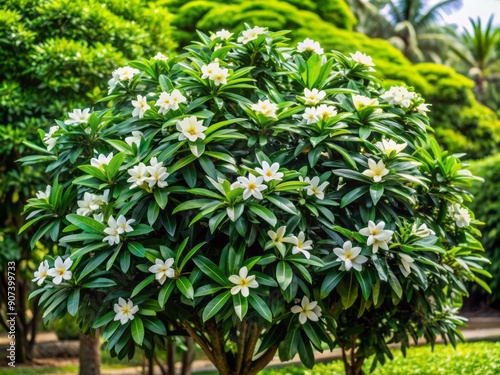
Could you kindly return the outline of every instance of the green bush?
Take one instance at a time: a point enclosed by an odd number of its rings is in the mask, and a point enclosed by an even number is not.
[[[485,375],[494,375],[500,373],[500,342],[493,343],[489,342],[459,344],[456,348],[439,345],[432,350],[429,346],[409,348],[405,358],[400,352],[394,354],[394,358],[383,367],[378,367],[371,375],[396,375],[409,374],[430,375],[449,374],[474,375],[478,374]],[[311,371],[301,366],[289,366],[282,368],[262,371],[261,375],[345,375],[341,360],[328,363],[319,363]],[[368,375],[371,360],[364,365],[364,370]]]
[[[500,201],[498,198],[498,192],[500,189],[500,153],[475,162],[471,163],[471,170],[477,175],[483,177],[487,182],[483,184],[473,184],[471,191],[477,198],[469,205],[476,213],[476,218],[485,224],[480,228],[483,234],[481,240],[491,264],[486,268],[493,276],[490,284],[492,291],[492,302],[500,303]]]
[[[38,190],[45,190],[47,178],[37,166],[22,167],[14,161],[28,153],[25,142],[39,142],[38,129],[49,127],[55,119],[76,108],[91,106],[96,96],[101,96],[107,89],[105,77],[131,59],[144,55],[153,55],[160,51],[167,54],[176,46],[172,40],[170,24],[172,17],[166,9],[155,9],[156,2],[143,0],[0,0],[0,211],[2,215],[0,223],[0,270],[5,269],[6,262],[30,259],[29,244],[32,233],[27,232],[19,237],[17,233],[24,223],[20,214],[27,199]],[[21,301],[29,290],[26,279],[22,275],[22,268],[33,266],[22,261],[16,268],[19,272],[17,290]],[[18,349],[24,344],[18,336]],[[18,361],[22,363],[24,355],[18,354]],[[1,309],[6,299],[1,298],[0,305]],[[19,328],[19,334],[30,331]]]

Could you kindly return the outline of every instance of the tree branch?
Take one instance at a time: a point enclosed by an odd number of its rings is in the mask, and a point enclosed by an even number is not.
[[[205,338],[197,333],[195,329],[194,329],[186,322],[184,322],[183,325],[186,330],[193,339],[201,348],[211,362],[215,364],[215,358],[213,353],[208,343]]]
[[[279,347],[279,343],[276,343],[267,350],[263,355],[253,362],[248,371],[247,374],[252,375],[252,374],[256,374],[260,371],[265,368],[268,363],[274,358],[276,352]]]

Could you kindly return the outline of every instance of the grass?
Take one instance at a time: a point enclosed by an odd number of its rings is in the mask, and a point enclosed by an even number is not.
[[[415,347],[408,349],[406,358],[402,356],[401,351],[394,351],[394,359],[383,366],[378,366],[372,375],[446,375],[450,374],[457,375],[493,375],[500,374],[500,342],[473,342],[475,343],[458,344],[456,350],[450,346],[437,345],[433,352],[429,346]],[[345,375],[341,360],[323,364],[318,364],[311,370],[301,366],[289,366],[278,369],[271,369],[263,371],[260,375]],[[372,360],[368,360],[362,369],[368,374]]]
[[[500,342],[476,342],[472,343],[459,344],[456,350],[449,346],[437,345],[433,352],[429,346],[413,347],[408,350],[406,358],[402,356],[401,351],[394,351],[394,359],[383,366],[378,366],[372,375],[446,375],[450,374],[457,375],[493,375],[500,374]],[[344,375],[343,365],[341,361],[334,361],[330,363],[319,363],[312,370],[296,365],[262,371],[259,375]],[[78,374],[78,366],[73,365],[59,367],[33,368],[28,367],[18,368],[0,368],[0,375],[36,375],[69,373]],[[134,367],[142,366],[142,355],[138,354],[134,359],[121,361],[109,357],[109,355],[103,352],[102,359],[102,369]],[[365,372],[369,373],[371,360],[367,360],[364,367]],[[216,373],[204,372],[197,375],[216,375]]]

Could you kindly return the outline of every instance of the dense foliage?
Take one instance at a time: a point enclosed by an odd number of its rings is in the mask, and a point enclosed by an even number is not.
[[[325,54],[319,43],[307,39],[289,48],[283,32],[273,32],[261,27],[248,28],[237,35],[223,29],[209,36],[199,32],[200,41],[187,47],[183,54],[166,61],[162,56],[134,62],[113,72],[108,94],[100,102],[112,102],[111,108],[100,110],[74,109],[67,119],[41,133],[48,150],[38,149],[41,155],[22,159],[25,165],[48,162],[47,171],[52,174],[51,184],[26,205],[27,223],[23,230],[37,227],[32,243],[49,237],[59,245],[58,257],[46,256],[35,276],[45,321],[66,314],[76,315],[83,330],[103,327],[104,347],[117,357],[133,356],[137,344],[150,353],[171,334],[190,334],[222,374],[256,374],[277,352],[284,361],[297,353],[308,368],[314,364],[313,350],[337,346],[354,354],[344,362],[349,373],[359,373],[364,359],[375,354],[374,365],[389,356],[388,342],[401,342],[403,350],[418,336],[434,343],[438,333],[454,345],[462,322],[455,309],[467,292],[464,281],[475,281],[483,286],[481,264],[485,262],[472,213],[463,205],[472,198],[464,188],[474,179],[457,156],[442,151],[429,136],[428,106],[420,95],[401,85],[385,89],[373,75],[373,60],[359,51],[348,56],[335,52]]]
[[[493,276],[489,284],[492,291],[491,298],[497,305],[500,301],[500,204],[498,197],[498,193],[500,186],[500,156],[498,154],[472,163],[471,168],[475,174],[484,178],[488,182],[484,184],[473,184],[470,190],[477,198],[468,205],[476,213],[477,217],[483,224],[480,228],[482,235],[481,241],[485,249],[487,255],[491,262],[487,269]]]
[[[232,1],[226,4],[211,0],[182,1],[170,0],[166,3],[175,16],[173,21],[177,28],[175,36],[183,46],[196,38],[196,28],[205,32],[224,28],[239,31],[244,29],[244,23],[269,25],[270,29],[282,29],[291,30],[290,36],[294,44],[308,38],[319,41],[326,51],[335,50],[346,54],[357,51],[362,51],[372,57],[377,67],[376,76],[384,80],[386,89],[395,84],[402,84],[413,87],[432,105],[433,110],[429,115],[439,142],[452,152],[466,152],[468,158],[478,158],[495,153],[500,136],[500,121],[493,111],[478,103],[473,94],[474,83],[450,68],[431,63],[414,65],[396,48],[388,40],[376,39],[352,31],[352,13],[347,11],[342,1],[328,1],[316,2],[317,9],[312,8],[309,1]],[[429,19],[433,17],[431,12],[419,15],[413,11],[413,16]],[[342,24],[334,19],[350,20]],[[439,3],[442,9],[449,5]],[[414,5],[420,6],[422,2],[418,1]],[[324,9],[329,9],[326,15]]]
[[[71,108],[90,104],[107,90],[105,78],[110,71],[129,60],[143,54],[151,55],[159,51],[167,53],[175,47],[170,34],[170,15],[167,10],[154,7],[154,3],[143,0],[74,1],[70,0],[0,0],[0,211],[2,215],[0,222],[0,286],[6,279],[5,266],[8,261],[19,262],[16,269],[19,273],[17,278],[18,306],[20,313],[17,346],[19,363],[27,356],[19,351],[25,346],[21,336],[31,335],[34,340],[36,330],[31,331],[23,325],[29,323],[31,315],[24,316],[29,307],[25,304],[32,268],[26,276],[25,269],[34,267],[25,262],[30,258],[29,243],[33,233],[29,231],[19,237],[18,232],[24,223],[21,213],[26,200],[46,185],[47,178],[37,166],[22,167],[16,160],[30,152],[24,142],[35,142],[39,144],[38,129],[46,128]],[[34,255],[36,260],[49,249],[41,249]],[[0,298],[0,309],[7,299]],[[8,288],[2,287],[2,297]],[[3,317],[0,321],[5,328]]]

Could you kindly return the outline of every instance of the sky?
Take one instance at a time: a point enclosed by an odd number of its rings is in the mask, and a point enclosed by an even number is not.
[[[464,5],[461,10],[457,12],[445,17],[445,22],[450,24],[454,23],[462,27],[470,28],[470,23],[468,19],[470,17],[475,20],[479,15],[482,25],[486,24],[491,14],[494,14],[494,25],[500,26],[500,0],[463,0]]]

